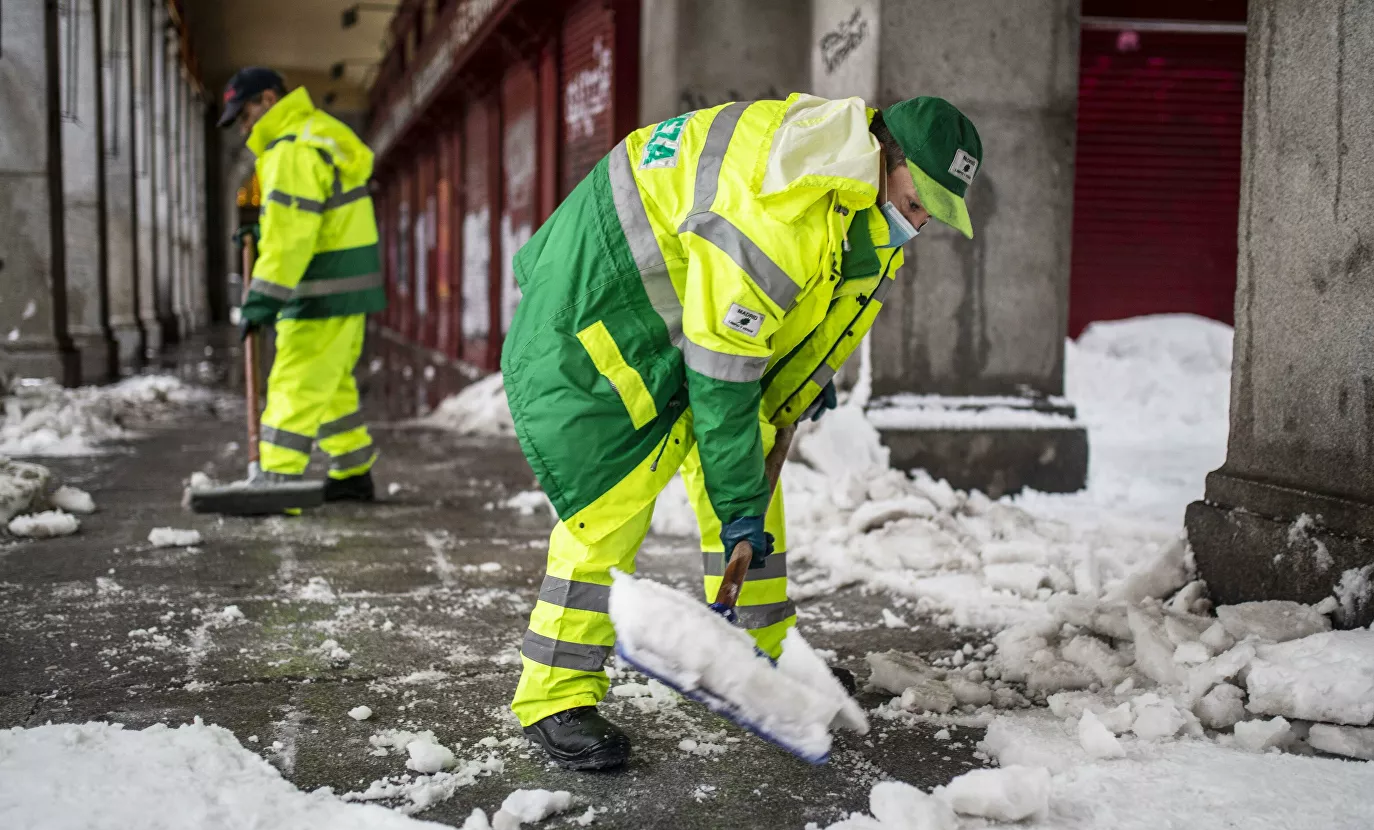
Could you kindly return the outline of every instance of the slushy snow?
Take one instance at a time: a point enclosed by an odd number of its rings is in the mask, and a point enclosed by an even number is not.
[[[201,535],[198,530],[178,529],[167,527],[158,527],[149,532],[148,541],[154,548],[177,547],[184,547],[198,545],[202,540]]]
[[[39,513],[17,516],[8,523],[8,531],[15,536],[34,538],[49,538],[70,535],[76,533],[80,526],[79,519],[58,509]]]
[[[444,400],[433,412],[420,421],[422,425],[437,427],[453,431],[461,435],[480,436],[514,436],[514,428],[500,374],[493,374],[468,386],[457,394]]]
[[[54,507],[66,512],[74,514],[90,514],[95,512],[96,506],[92,497],[84,491],[74,487],[63,485],[51,494],[50,499]]]
[[[3,400],[4,410],[0,423],[0,454],[14,456],[76,456],[98,454],[105,443],[132,438],[134,427],[143,422],[164,421],[184,413],[190,408],[209,406],[214,397],[207,391],[190,387],[173,376],[148,375],[130,378],[109,386],[66,389],[52,382],[27,383]]]

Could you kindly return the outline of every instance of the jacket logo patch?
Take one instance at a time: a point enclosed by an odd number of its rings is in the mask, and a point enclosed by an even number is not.
[[[948,172],[966,183],[971,184],[979,166],[979,161],[967,153],[962,149],[958,149],[950,166]]]
[[[687,123],[695,113],[691,112],[664,121],[656,125],[644,149],[639,169],[666,168],[677,166],[681,133]]]
[[[763,314],[745,308],[736,303],[732,303],[723,322],[728,327],[752,337],[757,337],[760,332],[764,318]]]

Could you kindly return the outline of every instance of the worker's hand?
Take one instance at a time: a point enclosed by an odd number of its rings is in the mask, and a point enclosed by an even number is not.
[[[766,557],[773,552],[773,535],[764,531],[765,519],[762,515],[738,518],[722,527],[721,535],[727,563],[736,545],[742,541],[748,541],[752,547],[753,555],[750,565],[750,569],[762,568],[766,563]]]
[[[241,342],[245,342],[260,329],[260,324],[253,320],[245,316],[240,318],[239,331]]]
[[[812,413],[809,419],[814,422],[819,420],[827,411],[836,409],[838,404],[837,394],[833,381],[828,382],[812,405]]]

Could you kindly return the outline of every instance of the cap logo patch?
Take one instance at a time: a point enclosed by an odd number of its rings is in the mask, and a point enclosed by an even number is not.
[[[950,166],[948,172],[966,183],[971,185],[979,165],[979,161],[967,153],[962,149],[958,149]]]
[[[229,102],[234,96],[234,90],[231,88],[225,90],[223,97],[223,102]]]

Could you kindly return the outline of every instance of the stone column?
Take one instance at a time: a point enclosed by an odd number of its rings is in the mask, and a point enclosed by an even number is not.
[[[161,325],[164,345],[177,342],[179,334],[173,301],[173,246],[174,235],[171,200],[172,151],[171,136],[172,85],[171,78],[173,64],[170,55],[171,45],[165,5],[155,2],[153,9],[153,174],[153,201],[155,226],[153,267],[154,271],[156,313]]]
[[[109,300],[109,320],[118,367],[124,372],[139,366],[142,349],[142,335],[138,317],[138,273],[134,162],[135,80],[133,69],[133,19],[135,0],[103,0],[104,43],[105,128],[106,264]]]
[[[977,488],[998,495],[1027,487],[1052,492],[1075,491],[1087,482],[1087,436],[1062,393],[1069,284],[1079,39],[1079,3],[1074,0],[970,0],[955,4],[926,0],[882,3],[881,26],[832,13],[833,50],[856,38],[880,36],[878,106],[921,94],[948,98],[977,125],[986,155],[967,197],[976,237],[971,241],[934,222],[906,249],[907,263],[871,334],[873,416],[898,468],[922,467],[960,487]]]
[[[144,337],[141,361],[146,363],[163,348],[164,339],[161,320],[157,312],[157,268],[156,173],[157,144],[155,140],[156,45],[160,42],[160,29],[153,10],[158,6],[157,0],[133,0],[135,103],[133,158],[135,168],[136,268],[138,283],[138,314]]]
[[[98,11],[95,0],[65,0],[60,7],[61,75],[63,117],[62,134],[63,181],[64,185],[68,324],[70,336],[81,355],[81,381],[96,384],[111,378],[111,338],[108,326],[108,298],[105,268],[103,101],[99,57],[101,48]]]
[[[1374,6],[1353,0],[1250,0],[1234,358],[1228,455],[1224,466],[1208,476],[1205,500],[1189,506],[1187,531],[1200,571],[1217,603],[1283,598],[1312,604],[1334,594],[1341,600],[1336,622],[1347,627],[1368,625],[1374,618],[1374,234]]]
[[[18,375],[52,377],[70,385],[80,381],[80,360],[68,333],[63,180],[59,14],[57,1],[0,4],[0,29],[5,40],[0,59],[0,197],[0,334],[12,371]]]
[[[810,16],[805,5],[791,0],[751,0],[747,3],[730,0],[645,0],[641,17],[640,121],[647,124],[691,110],[731,101],[785,97],[792,92],[807,89],[810,59],[806,50],[798,47],[809,39]]]

